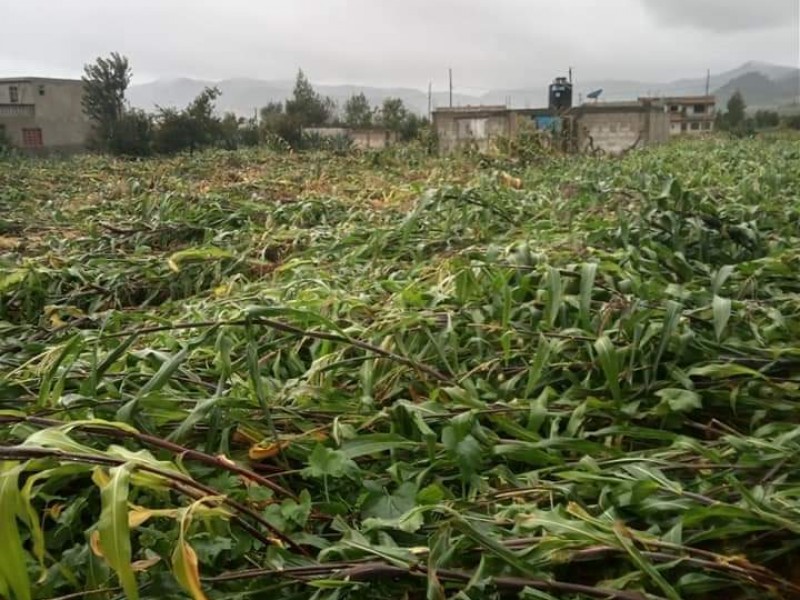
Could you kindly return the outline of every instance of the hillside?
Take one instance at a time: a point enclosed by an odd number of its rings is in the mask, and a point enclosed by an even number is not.
[[[131,87],[128,95],[131,106],[152,110],[157,106],[185,106],[205,87],[217,85],[223,94],[218,103],[220,111],[232,111],[242,116],[252,116],[255,110],[271,101],[281,101],[291,96],[293,81],[271,81],[255,79],[230,79],[217,82],[189,79],[159,80]],[[725,102],[737,85],[744,85],[756,100],[747,100],[753,106],[777,107],[786,104],[796,97],[800,79],[800,69],[760,62],[749,62],[735,69],[712,75],[710,83],[712,92],[718,91]],[[604,100],[625,100],[644,95],[692,95],[705,93],[707,79],[700,77],[666,82],[647,82],[631,80],[576,80],[576,102],[594,89],[604,89]],[[426,91],[409,88],[383,88],[353,85],[314,85],[319,92],[332,98],[341,106],[353,94],[363,92],[373,105],[379,105],[386,97],[400,97],[408,107],[421,114],[427,113],[428,100]],[[497,104],[508,104],[515,107],[536,107],[546,105],[548,81],[541,81],[523,88],[494,90],[482,95],[454,94],[454,105]],[[433,107],[446,106],[449,102],[448,93],[438,92],[433,95]],[[751,74],[760,75],[763,79],[741,79]]]
[[[760,72],[750,72],[737,77],[715,91],[718,103],[723,106],[737,90],[741,92],[748,107],[752,109],[761,108],[772,108],[794,104],[800,101],[800,72],[791,73],[772,80]]]

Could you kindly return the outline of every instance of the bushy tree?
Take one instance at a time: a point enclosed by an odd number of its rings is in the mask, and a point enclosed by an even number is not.
[[[265,139],[276,136],[291,144],[295,144],[300,138],[300,134],[299,130],[285,112],[283,103],[279,102],[271,102],[260,110],[261,124],[261,137]]]
[[[292,98],[286,101],[285,106],[286,115],[299,127],[312,127],[326,125],[333,116],[335,105],[330,98],[324,98],[315,91],[302,70],[298,72]]]
[[[379,121],[382,126],[391,131],[396,133],[402,141],[409,141],[418,137],[421,129],[427,124],[427,120],[411,111],[406,107],[401,98],[386,98],[381,108]]]
[[[743,96],[738,89],[731,97],[727,104],[727,111],[725,116],[727,127],[732,130],[743,128],[746,117],[746,105]]]
[[[403,127],[403,124],[408,115],[408,112],[401,98],[386,98],[383,103],[380,112],[380,124],[387,129],[399,133]]]
[[[117,122],[115,128],[115,134],[110,138],[108,150],[115,155],[133,157],[144,157],[152,154],[153,124],[151,116],[141,110],[126,110]]]
[[[780,116],[777,111],[760,110],[755,113],[754,118],[755,126],[759,129],[765,129],[778,127],[780,124]]]
[[[219,145],[224,148],[229,150],[233,150],[243,147],[258,145],[260,139],[258,127],[256,120],[239,117],[231,112],[227,112],[220,121],[219,131],[220,131]]]
[[[108,149],[117,143],[112,141],[117,132],[117,126],[125,113],[125,93],[130,83],[132,76],[132,71],[128,59],[115,52],[111,54],[109,58],[98,57],[94,63],[85,65],[83,78],[84,90],[82,101],[84,111],[94,124],[95,130],[95,143],[103,149]]]
[[[796,130],[800,130],[800,113],[789,116],[785,118],[785,124],[788,128]]]
[[[214,115],[215,101],[220,96],[220,91],[215,87],[207,88],[190,103],[184,110],[179,110],[172,108],[159,108],[156,120],[158,125],[154,141],[155,149],[161,153],[173,153],[187,150],[191,152],[218,143],[222,137],[222,121]]]
[[[300,147],[303,128],[323,126],[330,123],[335,113],[336,107],[332,100],[317,93],[301,69],[298,73],[292,97],[283,104],[272,102],[261,110],[262,128],[265,135],[277,135],[293,147]]]
[[[345,104],[344,109],[344,119],[346,126],[354,128],[367,128],[371,127],[373,119],[373,110],[367,98],[363,93],[359,93],[350,97]]]

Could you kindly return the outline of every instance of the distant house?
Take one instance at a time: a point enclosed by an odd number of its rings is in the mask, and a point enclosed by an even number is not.
[[[303,133],[307,134],[333,138],[338,137],[345,137],[352,141],[354,147],[361,149],[381,149],[397,143],[397,134],[384,128],[367,128],[359,129],[328,127],[318,127],[316,128],[304,128]]]
[[[36,78],[0,78],[0,135],[4,135],[15,146],[30,153],[75,152],[84,149],[91,130],[91,124],[82,107],[83,83],[79,80]]]
[[[670,131],[671,135],[708,133],[714,130],[714,126],[716,114],[716,100],[714,96],[681,96],[677,97],[654,98],[648,100],[656,100],[665,104],[670,120]]]

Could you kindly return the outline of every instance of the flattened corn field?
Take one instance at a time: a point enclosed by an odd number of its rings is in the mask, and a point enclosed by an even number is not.
[[[684,142],[615,159],[546,156],[526,165],[507,156],[431,158],[408,148],[367,155],[286,155],[262,150],[136,162],[90,157],[61,162],[9,160],[0,165],[0,593],[4,599],[424,599],[757,599],[800,598],[800,145],[790,140]]]

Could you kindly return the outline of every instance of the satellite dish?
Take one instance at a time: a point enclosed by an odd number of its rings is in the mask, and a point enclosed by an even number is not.
[[[603,92],[603,89],[599,89],[587,94],[587,98],[594,100],[597,100]]]

